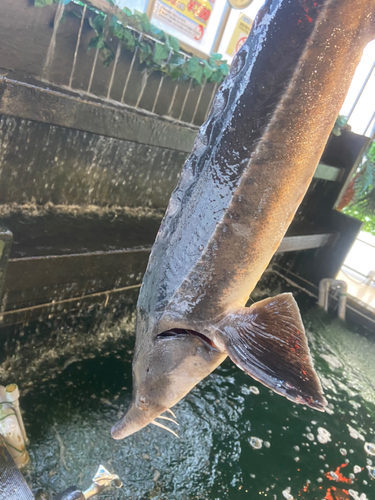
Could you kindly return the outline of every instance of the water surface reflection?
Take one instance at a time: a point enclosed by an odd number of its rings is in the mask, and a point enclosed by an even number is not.
[[[326,500],[343,499],[375,499],[374,486],[375,443],[375,343],[314,307],[303,314],[316,367],[321,377],[329,405],[329,413],[320,413],[305,407],[293,404],[253,381],[228,360],[174,408],[180,427],[180,441],[159,428],[147,428],[121,442],[114,441],[109,434],[111,426],[126,408],[131,394],[131,360],[132,338],[121,352],[71,364],[53,380],[46,379],[23,398],[30,441],[31,467],[27,476],[36,492],[46,491],[47,496],[72,484],[86,487],[100,461],[114,470],[124,479],[124,489],[105,493],[100,499],[188,499],[235,500],[253,498]]]

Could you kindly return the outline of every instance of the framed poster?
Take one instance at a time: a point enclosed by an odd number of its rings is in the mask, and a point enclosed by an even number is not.
[[[202,40],[209,22],[214,5],[214,0],[157,0],[154,7],[153,16],[155,19],[170,27],[175,31],[184,35],[190,39],[198,42]]]
[[[242,13],[239,17],[226,51],[226,53],[232,57],[235,55],[245,42],[250,32],[251,28],[253,22],[251,18]]]

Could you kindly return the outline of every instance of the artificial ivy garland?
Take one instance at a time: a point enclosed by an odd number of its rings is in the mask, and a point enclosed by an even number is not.
[[[196,57],[185,58],[180,49],[179,43],[177,39],[152,25],[147,15],[137,11],[131,12],[127,7],[121,10],[115,6],[113,0],[107,2],[116,8],[116,13],[121,15],[120,21],[117,15],[104,13],[88,4],[89,15],[88,20],[96,35],[90,40],[89,48],[94,48],[99,50],[100,57],[104,65],[109,66],[116,56],[106,40],[113,37],[121,41],[123,47],[133,52],[138,48],[137,55],[139,61],[152,71],[159,71],[173,80],[193,78],[194,84],[201,85],[206,82],[211,83],[222,83],[229,70],[227,62],[222,59],[222,55],[215,53],[210,56],[207,60]],[[76,8],[69,10],[66,14],[82,17],[84,3],[76,0],[34,0],[34,6],[40,7],[57,3],[62,3],[66,5],[71,2],[75,4]],[[147,35],[145,38],[139,35]]]

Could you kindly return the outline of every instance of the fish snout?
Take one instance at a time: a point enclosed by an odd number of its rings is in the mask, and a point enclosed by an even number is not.
[[[136,406],[133,402],[126,413],[112,428],[111,433],[113,438],[119,440],[131,435],[150,424],[157,416],[165,410],[165,408],[161,408],[157,410],[140,406]]]

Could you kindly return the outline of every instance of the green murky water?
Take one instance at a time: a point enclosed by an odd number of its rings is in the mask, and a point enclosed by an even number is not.
[[[22,400],[30,442],[29,449],[32,461],[27,477],[35,493],[45,492],[45,499],[73,484],[86,488],[99,463],[106,465],[120,475],[124,482],[124,488],[101,494],[100,499],[157,499],[180,500],[188,499],[237,500],[258,498],[283,499],[375,499],[375,481],[370,478],[374,457],[367,454],[364,448],[365,442],[375,442],[375,342],[351,331],[337,319],[330,318],[321,311],[313,308],[303,314],[316,367],[321,377],[330,406],[330,413],[321,413],[293,404],[253,381],[228,360],[174,408],[179,424],[180,440],[161,429],[151,426],[119,443],[110,437],[110,427],[126,408],[131,392],[131,352],[133,340],[121,352],[71,364],[56,378],[39,383]],[[321,444],[323,432],[319,427],[329,432],[331,441]]]

